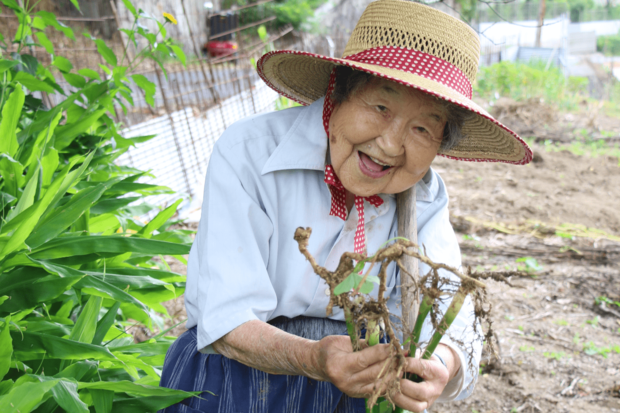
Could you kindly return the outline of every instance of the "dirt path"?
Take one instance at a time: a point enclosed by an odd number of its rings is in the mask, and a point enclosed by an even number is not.
[[[488,282],[495,311],[495,327],[500,342],[501,362],[485,362],[473,396],[462,402],[432,408],[432,412],[502,413],[507,412],[620,412],[620,305],[601,304],[601,296],[620,303],[620,237],[613,241],[577,226],[563,226],[593,237],[561,237],[553,234],[559,225],[568,223],[597,228],[616,236],[620,235],[620,169],[617,158],[576,156],[569,152],[545,152],[543,147],[537,146],[538,162],[525,167],[494,164],[475,164],[442,159],[435,162],[435,167],[440,170],[450,193],[452,220],[461,242],[464,264],[488,269],[529,268],[532,276],[512,280],[515,288]],[[517,262],[529,256],[537,261]],[[529,220],[545,223],[537,226]]]

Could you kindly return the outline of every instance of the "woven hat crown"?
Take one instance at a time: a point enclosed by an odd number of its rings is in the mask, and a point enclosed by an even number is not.
[[[344,52],[343,57],[353,55],[369,49],[384,46],[399,47],[423,52],[448,62],[460,69],[473,85],[475,80],[479,61],[480,45],[478,36],[468,25],[461,21],[431,7],[408,1],[398,0],[379,0],[369,4],[352,33]]]

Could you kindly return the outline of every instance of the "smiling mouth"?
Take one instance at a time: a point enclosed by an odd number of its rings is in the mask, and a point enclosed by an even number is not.
[[[361,172],[366,175],[373,178],[380,178],[386,175],[394,167],[384,163],[375,158],[368,155],[358,150],[359,165]]]

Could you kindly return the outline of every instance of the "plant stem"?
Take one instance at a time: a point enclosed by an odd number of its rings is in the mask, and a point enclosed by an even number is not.
[[[365,338],[369,346],[373,346],[379,343],[380,335],[380,327],[375,320],[370,320],[372,321],[368,321],[366,328],[366,336]]]
[[[425,349],[421,359],[427,360],[431,357],[441,339],[459,313],[467,296],[472,289],[465,284],[462,284],[457,291],[456,295],[453,298],[450,305],[436,329],[429,343]]]
[[[434,300],[430,294],[426,294],[421,302],[416,322],[414,329],[411,334],[410,351],[410,356],[415,357],[421,333],[421,329],[428,314],[432,308]]]
[[[429,343],[426,347],[422,355],[422,360],[429,360],[434,352],[440,341],[460,311],[467,296],[473,289],[469,283],[463,283],[457,291],[444,315],[438,325]],[[406,377],[410,380],[419,383],[424,380],[416,374],[409,373]],[[418,323],[416,322],[416,328]]]
[[[357,334],[355,324],[352,316],[351,309],[347,307],[344,310],[346,325],[348,334],[351,340],[352,346],[354,352],[358,350],[359,346]]]

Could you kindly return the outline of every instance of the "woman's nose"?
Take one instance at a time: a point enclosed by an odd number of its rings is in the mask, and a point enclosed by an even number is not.
[[[376,139],[377,146],[388,156],[393,157],[401,155],[404,151],[404,129],[405,127],[404,122],[399,122],[395,120],[382,130],[380,134]]]

